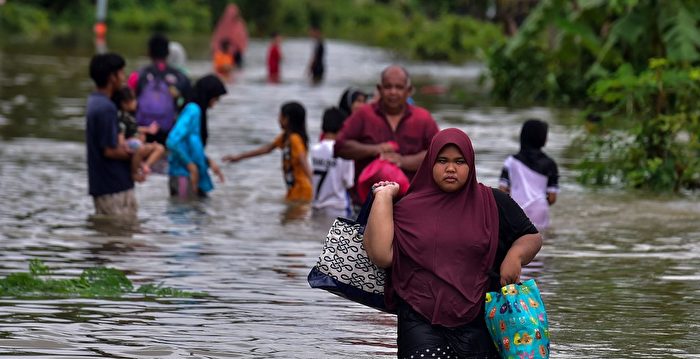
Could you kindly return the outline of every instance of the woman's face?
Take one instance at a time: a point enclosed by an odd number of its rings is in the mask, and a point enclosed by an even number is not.
[[[363,105],[366,103],[366,98],[364,95],[360,95],[352,102],[351,107],[351,112],[353,112],[353,113]]]
[[[207,107],[211,108],[215,106],[214,105],[219,101],[219,96],[213,98],[211,98],[209,102],[209,106]]]
[[[288,126],[288,118],[281,113],[279,115],[279,123],[280,127],[282,130],[286,130]]]
[[[445,192],[454,192],[462,188],[466,183],[469,172],[469,165],[457,146],[452,144],[449,144],[441,149],[433,166],[433,178],[438,187]]]

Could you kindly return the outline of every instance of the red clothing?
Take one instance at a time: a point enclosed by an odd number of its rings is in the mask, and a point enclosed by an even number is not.
[[[280,66],[281,57],[281,52],[278,44],[272,43],[269,48],[267,57],[268,75],[270,80],[275,82],[279,81]]]
[[[342,147],[347,140],[354,140],[366,144],[377,144],[389,141],[395,141],[399,146],[399,154],[404,155],[411,155],[428,149],[433,137],[439,130],[437,124],[427,110],[418,106],[407,105],[405,113],[394,132],[378,103],[363,106],[346,119],[343,126],[336,139],[334,150],[337,156],[338,149]],[[360,173],[375,157],[369,157],[355,161],[356,180]],[[404,172],[411,180],[415,172],[403,169]]]

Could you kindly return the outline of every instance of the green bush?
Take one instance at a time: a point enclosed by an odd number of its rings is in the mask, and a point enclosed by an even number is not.
[[[22,34],[35,37],[49,33],[50,29],[50,23],[48,14],[40,9],[33,6],[25,5],[14,2],[9,2],[4,5],[0,6],[0,32],[6,34]]]

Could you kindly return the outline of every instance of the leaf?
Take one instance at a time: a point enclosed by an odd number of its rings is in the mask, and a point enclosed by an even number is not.
[[[700,44],[700,32],[697,26],[697,19],[691,15],[691,14],[682,2],[669,0],[661,9],[659,17],[659,25],[662,37],[665,43],[668,58],[672,61],[683,62],[692,62],[700,59],[700,54],[697,49]]]

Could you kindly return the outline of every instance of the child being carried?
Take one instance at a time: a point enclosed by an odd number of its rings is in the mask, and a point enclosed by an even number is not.
[[[132,90],[128,87],[123,87],[113,95],[113,100],[119,109],[119,133],[118,137],[119,145],[125,147],[128,152],[132,154],[131,170],[133,179],[136,181],[141,182],[145,180],[147,175],[151,173],[151,166],[162,157],[165,152],[163,145],[155,142],[145,142],[145,138],[146,134],[154,134],[158,132],[159,126],[155,121],[148,126],[138,126],[134,116],[137,106],[137,100]]]

